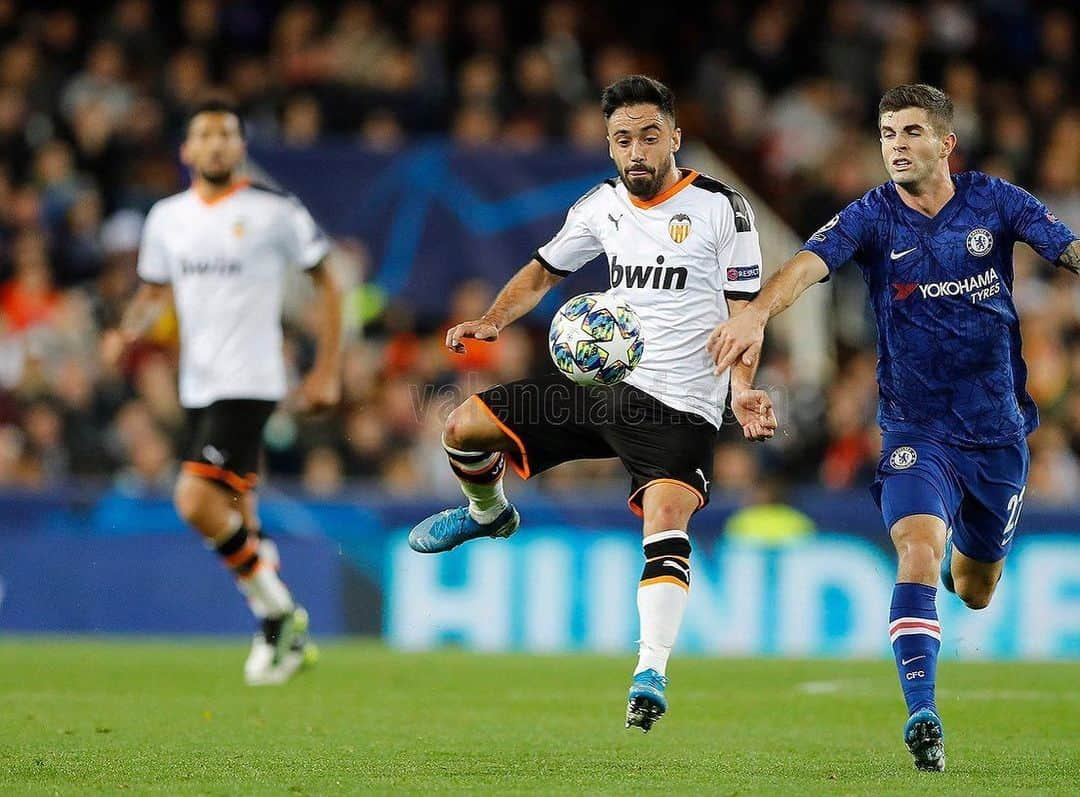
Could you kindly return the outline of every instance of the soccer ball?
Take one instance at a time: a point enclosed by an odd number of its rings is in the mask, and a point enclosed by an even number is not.
[[[576,296],[565,303],[554,316],[549,333],[549,347],[552,358],[558,369],[574,382],[583,385],[613,385],[625,379],[638,364],[644,352],[645,344],[639,317],[629,304],[606,293],[594,292]]]

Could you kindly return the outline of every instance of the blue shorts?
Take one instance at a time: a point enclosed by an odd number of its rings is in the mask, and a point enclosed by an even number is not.
[[[963,448],[941,443],[929,438],[903,433],[884,433],[882,454],[871,491],[881,511],[887,530],[903,517],[915,514],[927,514],[939,517],[952,529],[954,546],[965,556],[983,562],[995,562],[1004,558],[1010,549],[1022,506],[1030,459],[1026,440],[1007,446],[991,448]]]

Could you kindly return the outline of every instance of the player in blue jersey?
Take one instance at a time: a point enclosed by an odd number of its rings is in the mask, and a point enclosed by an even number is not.
[[[1022,240],[1044,258],[1075,273],[1080,271],[1080,239],[1035,197],[1008,182],[977,172],[950,174],[948,160],[958,141],[952,127],[953,103],[943,91],[927,85],[903,85],[887,91],[880,101],[878,119],[883,160],[891,180],[849,205],[816,232],[743,312],[718,327],[708,343],[719,372],[741,359],[747,365],[759,358],[766,321],[792,304],[800,294],[851,259],[860,267],[870,292],[878,331],[879,422],[883,435],[883,453],[871,489],[900,558],[890,613],[890,638],[909,715],[903,735],[918,770],[944,770],[943,730],[935,703],[936,660],[941,641],[935,601],[937,578],[974,610],[988,606],[1011,546],[1023,500],[1029,462],[1026,436],[1038,426],[1037,408],[1026,392],[1019,323],[1013,300],[1013,245]]]

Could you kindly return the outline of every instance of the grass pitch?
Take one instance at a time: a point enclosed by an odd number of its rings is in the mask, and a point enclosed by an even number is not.
[[[1080,786],[1080,664],[943,663],[938,698],[946,728],[947,773],[916,773],[900,740],[904,711],[890,662],[717,660],[676,659],[670,669],[670,712],[648,735],[622,727],[631,658],[483,656],[452,652],[408,655],[365,643],[324,644],[320,665],[284,688],[248,689],[241,684],[244,643],[17,639],[0,642],[0,794],[322,794],[386,792],[703,793],[727,795],[984,794],[1076,794]]]

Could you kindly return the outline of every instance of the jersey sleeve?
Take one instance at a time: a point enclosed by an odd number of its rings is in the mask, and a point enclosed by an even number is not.
[[[1028,244],[1041,256],[1050,262],[1054,262],[1071,242],[1080,237],[1050,211],[1045,204],[1024,189],[1002,180],[997,180],[1000,206],[1007,222],[1018,239]]]
[[[171,280],[171,273],[167,247],[164,239],[160,212],[156,207],[151,209],[143,225],[137,263],[137,273],[139,278],[148,283],[160,285],[168,284]]]
[[[862,200],[851,203],[810,236],[802,248],[819,256],[829,268],[829,275],[845,263],[859,255],[865,249],[868,227],[864,204]]]
[[[718,225],[718,266],[723,270],[723,290],[726,298],[737,300],[751,300],[760,292],[762,258],[758,233],[752,208],[742,195],[732,191],[724,195],[726,201],[720,204],[720,217]]]
[[[572,206],[568,212],[563,226],[550,241],[537,249],[533,256],[547,271],[560,276],[566,276],[578,270],[604,251],[601,242],[594,232],[594,225],[591,219],[592,205],[589,200],[598,189],[593,189]]]
[[[290,197],[286,211],[286,249],[290,261],[301,270],[308,270],[319,264],[330,251],[330,241],[301,202]]]

